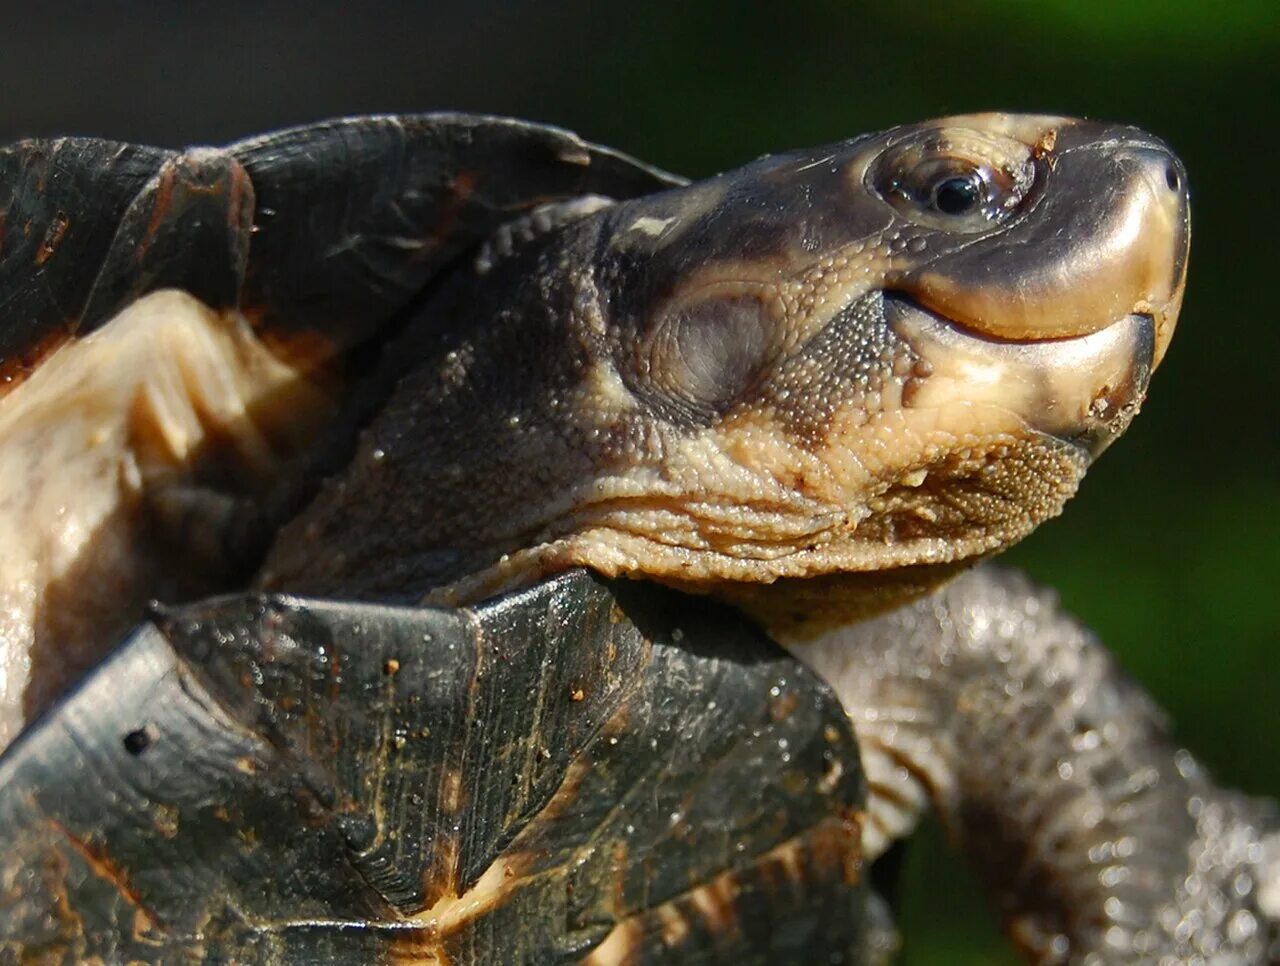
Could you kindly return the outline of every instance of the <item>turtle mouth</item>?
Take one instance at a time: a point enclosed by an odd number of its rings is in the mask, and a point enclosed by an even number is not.
[[[1150,379],[1156,354],[1156,319],[1151,313],[1131,312],[1084,335],[1027,340],[997,338],[928,310],[908,296],[891,291],[885,294],[886,317],[893,331],[908,344],[924,364],[923,373],[904,397],[904,405],[913,409],[943,408],[972,410],[976,421],[991,405],[1017,416],[1029,430],[1069,443],[1093,459],[1122,433],[1139,409]]]

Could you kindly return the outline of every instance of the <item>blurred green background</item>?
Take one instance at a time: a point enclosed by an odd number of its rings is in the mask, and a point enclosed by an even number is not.
[[[1172,714],[1179,737],[1226,781],[1256,792],[1280,794],[1280,717],[1274,647],[1280,611],[1280,434],[1276,418],[1280,197],[1280,11],[1275,2],[1008,0],[858,3],[845,0],[606,3],[580,0],[338,3],[90,3],[82,1],[4,11],[0,73],[0,135],[88,133],[171,145],[218,141],[268,128],[342,113],[461,108],[554,121],[672,169],[697,177],[763,154],[940,114],[994,108],[1080,114],[1133,122],[1165,137],[1184,158],[1193,184],[1194,239],[1188,292],[1178,335],[1135,428],[1100,463],[1067,513],[1010,554],[1094,627]],[[989,913],[933,832],[913,845],[904,889],[908,963],[1012,963]]]

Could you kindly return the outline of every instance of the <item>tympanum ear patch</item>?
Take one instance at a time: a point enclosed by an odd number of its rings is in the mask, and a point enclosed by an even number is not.
[[[655,328],[645,360],[654,387],[695,409],[720,413],[727,411],[753,383],[774,356],[779,324],[760,291],[745,291],[739,286],[699,292],[697,299],[683,300],[671,307]]]

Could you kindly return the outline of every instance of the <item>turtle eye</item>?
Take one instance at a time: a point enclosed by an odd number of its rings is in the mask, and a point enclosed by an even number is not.
[[[990,139],[977,132],[953,129],[927,132],[894,144],[872,163],[865,176],[875,192],[907,218],[919,224],[942,230],[972,233],[990,230],[1010,216],[1022,202],[1035,178],[1035,163],[1025,145],[1005,139]]]
[[[932,191],[932,208],[945,215],[966,215],[976,210],[982,202],[983,184],[975,173],[965,176],[955,176],[949,177],[937,184]]]

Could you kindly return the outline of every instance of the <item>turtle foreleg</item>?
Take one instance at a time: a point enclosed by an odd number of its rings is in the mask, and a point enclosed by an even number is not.
[[[140,299],[98,331],[70,343],[6,397],[0,415],[0,655],[0,746],[103,653],[138,616],[149,597],[183,597],[218,589],[237,562],[228,542],[290,470],[295,459],[327,425],[336,404],[324,387],[273,355],[236,311],[216,312],[181,292],[164,291]]]
[[[992,887],[1014,939],[1039,962],[1188,962],[1229,955],[1231,962],[1270,962],[1280,941],[1280,818],[1273,804],[1216,787],[1189,753],[1170,741],[1161,712],[1085,628],[1059,610],[1052,595],[1013,573],[983,567],[911,606],[872,621],[834,631],[791,649],[834,687],[854,722],[869,783],[869,817],[864,829],[864,851],[873,857],[911,829],[928,804],[933,804],[950,833]]]

